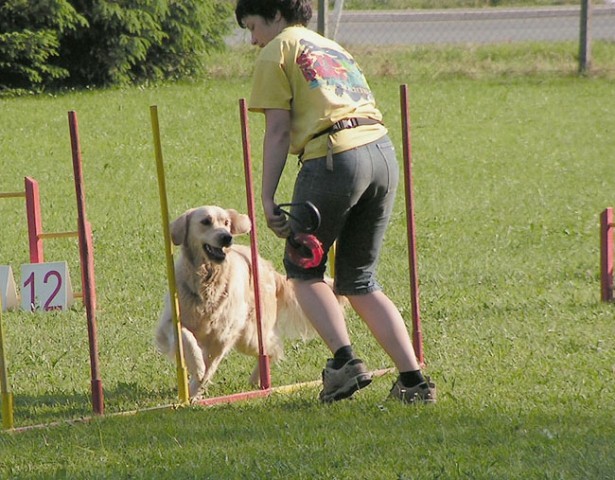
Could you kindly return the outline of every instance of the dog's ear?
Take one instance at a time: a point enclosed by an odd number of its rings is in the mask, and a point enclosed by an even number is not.
[[[171,237],[173,244],[178,246],[183,244],[186,234],[190,217],[192,210],[188,210],[176,219],[170,224],[170,231]]]
[[[227,209],[227,213],[228,213],[231,220],[231,234],[234,235],[247,234],[251,229],[251,223],[248,215],[242,214],[233,209]]]

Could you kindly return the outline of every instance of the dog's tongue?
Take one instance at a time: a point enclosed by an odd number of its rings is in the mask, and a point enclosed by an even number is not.
[[[294,235],[294,237],[289,237],[288,246],[288,253],[290,261],[302,268],[312,268],[317,266],[321,263],[323,255],[324,254],[321,242],[313,235],[304,233],[299,233]]]

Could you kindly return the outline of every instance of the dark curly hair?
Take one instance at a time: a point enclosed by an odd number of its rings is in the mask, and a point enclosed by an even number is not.
[[[312,16],[311,0],[238,0],[235,9],[235,15],[238,23],[241,28],[245,28],[244,17],[251,15],[257,15],[262,17],[269,22],[274,19],[277,12],[279,11],[283,18],[291,25],[301,24],[306,27]]]

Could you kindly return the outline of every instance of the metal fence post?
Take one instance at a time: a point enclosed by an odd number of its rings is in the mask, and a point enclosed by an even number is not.
[[[328,0],[318,0],[318,10],[317,27],[317,31],[321,36],[327,37],[327,27],[328,5]]]
[[[588,72],[591,67],[591,25],[592,7],[591,0],[581,0],[580,27],[579,60],[579,73],[583,74]]]

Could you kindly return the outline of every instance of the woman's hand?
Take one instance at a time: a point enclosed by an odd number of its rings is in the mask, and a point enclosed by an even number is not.
[[[288,238],[291,234],[290,223],[286,215],[281,212],[273,201],[264,201],[263,204],[265,217],[267,222],[267,226],[280,238]]]

